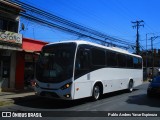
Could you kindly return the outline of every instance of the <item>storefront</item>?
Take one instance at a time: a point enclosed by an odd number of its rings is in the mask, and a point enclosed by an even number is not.
[[[38,58],[38,55],[40,55],[36,52],[40,51],[43,46],[47,44],[47,42],[45,42],[24,38],[22,40],[22,35],[21,35],[17,33],[9,32],[14,36],[18,36],[18,42],[10,42],[10,40],[6,39],[0,39],[0,91],[11,91],[15,90],[24,89],[30,85],[30,79],[31,81],[34,77],[35,73],[35,63]],[[5,33],[0,32],[0,38],[2,38],[2,35],[5,34]],[[9,33],[8,30],[6,33]]]
[[[41,41],[25,38],[23,38],[22,49],[24,50],[20,52],[17,52],[17,57],[16,74],[16,81],[15,83],[16,89],[28,89],[29,86],[30,88],[30,81],[35,77],[35,73],[36,69],[35,68],[36,62],[38,58],[38,52],[40,52],[42,47],[48,43],[46,42]]]
[[[9,89],[14,89],[15,81],[15,77],[16,61],[16,54],[18,51],[22,51],[22,35],[17,33],[6,31],[2,32],[0,32],[0,91],[5,91]]]
[[[34,77],[35,67],[35,62],[39,55],[34,52],[36,51],[40,51],[42,47],[46,44],[48,44],[46,42],[38,41],[30,39],[25,38],[24,37],[22,41],[22,36],[23,35],[19,34],[20,17],[19,15],[20,11],[25,11],[17,4],[15,4],[10,1],[2,0],[0,0],[0,91],[8,91],[18,89],[24,89],[25,86],[28,86],[28,81],[32,79]]]
[[[5,91],[9,89],[15,89],[15,77],[16,63],[17,65],[16,59],[16,55],[18,51],[22,51],[22,36],[23,35],[19,34],[19,24],[20,18],[19,14],[21,10],[22,11],[21,7],[17,4],[15,4],[9,1],[4,0],[0,0],[0,91]]]

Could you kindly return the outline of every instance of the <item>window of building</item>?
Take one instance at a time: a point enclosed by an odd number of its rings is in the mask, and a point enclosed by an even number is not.
[[[14,32],[18,32],[18,22],[16,21],[11,20],[7,19],[2,19],[0,16],[0,30],[2,30]]]
[[[3,20],[0,19],[0,30],[4,29],[3,28]]]

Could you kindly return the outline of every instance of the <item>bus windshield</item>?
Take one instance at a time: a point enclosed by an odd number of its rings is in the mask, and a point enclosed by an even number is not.
[[[58,44],[54,44],[43,47],[42,51],[37,63],[36,68],[36,77],[38,81],[45,82],[49,82],[56,83],[61,82],[65,80],[70,79],[73,75],[73,69],[74,57],[75,53],[76,45],[75,43],[60,43]]]

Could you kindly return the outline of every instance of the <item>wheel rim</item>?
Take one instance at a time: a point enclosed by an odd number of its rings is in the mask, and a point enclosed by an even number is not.
[[[94,98],[97,100],[98,99],[100,95],[100,91],[99,86],[95,86],[94,91]]]

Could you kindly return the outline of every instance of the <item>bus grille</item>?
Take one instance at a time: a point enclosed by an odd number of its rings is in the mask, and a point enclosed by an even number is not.
[[[40,95],[46,97],[44,96],[48,97],[59,98],[59,97],[56,93],[52,92],[50,92],[42,91],[40,94]]]

